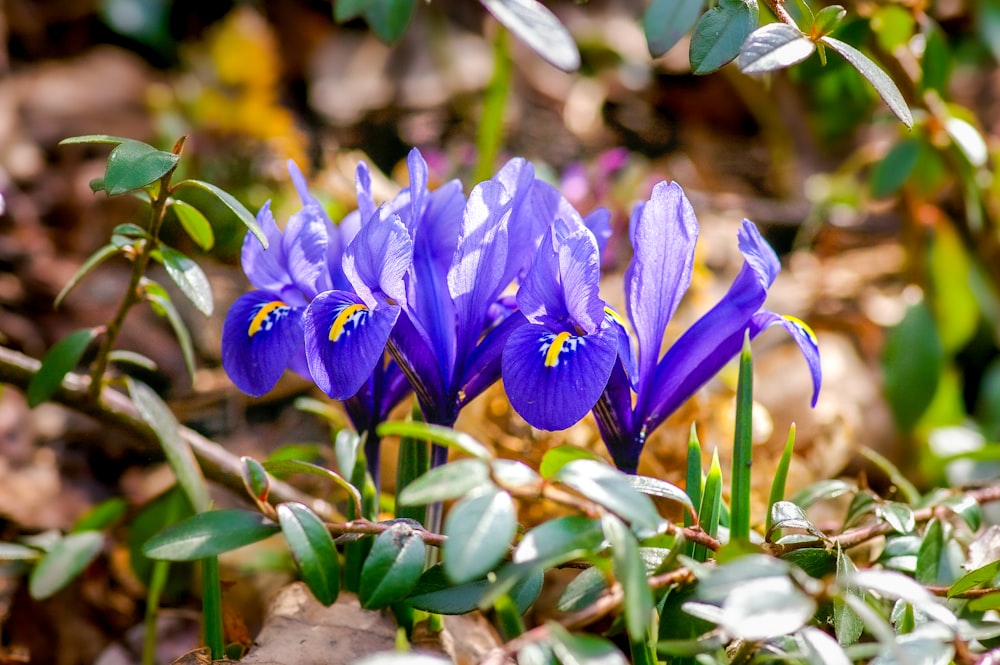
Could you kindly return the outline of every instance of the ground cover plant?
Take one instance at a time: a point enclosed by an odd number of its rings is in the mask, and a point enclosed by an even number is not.
[[[207,48],[216,83],[176,83],[177,100],[156,110],[163,127],[189,123],[193,133],[147,140],[107,133],[62,135],[52,151],[97,162],[87,195],[127,205],[45,305],[64,312],[113,266],[124,267],[105,317],[63,331],[36,359],[9,345],[0,348],[4,396],[40,413],[56,404],[94,419],[102,429],[157,443],[152,454],[169,467],[169,485],[139,501],[127,497],[124,483],[60,528],[37,529],[5,516],[0,556],[9,593],[0,655],[8,662],[44,662],[21,617],[100,587],[103,601],[128,604],[140,630],[130,654],[101,649],[100,662],[322,662],[330,652],[263,650],[224,599],[236,573],[224,563],[235,552],[261,552],[248,567],[260,571],[269,550],[283,573],[299,579],[318,607],[349,607],[352,629],[367,616],[391,617],[390,649],[359,643],[335,658],[356,663],[726,663],[767,662],[990,663],[997,656],[1000,563],[989,505],[1000,499],[995,471],[997,316],[995,198],[989,139],[972,112],[949,100],[951,69],[988,54],[992,10],[978,9],[983,28],[953,50],[927,7],[782,4],[652,2],[629,15],[652,57],[685,43],[692,74],[774,76],[803,95],[817,138],[868,132],[835,168],[809,179],[810,200],[790,240],[728,209],[730,234],[708,233],[707,208],[678,175],[697,171],[674,163],[675,180],[640,164],[627,194],[617,193],[635,156],[616,145],[590,161],[553,168],[545,141],[521,158],[503,112],[514,105],[516,48],[593,83],[606,71],[558,15],[533,0],[483,0],[491,36],[493,67],[464,153],[397,144],[391,178],[367,157],[350,156],[339,181],[318,184],[274,91],[276,76],[257,83],[239,56],[241,38],[273,57],[256,10],[238,8]],[[885,380],[880,393],[901,454],[862,425],[851,444],[864,464],[795,482],[802,458],[799,427],[826,394],[845,385],[810,317],[772,305],[774,292],[798,275],[788,250],[802,259],[870,209],[893,210],[909,251],[912,286],[895,294],[892,316],[866,305],[885,330],[874,351]],[[329,440],[247,451],[229,450],[181,422],[212,430],[168,398],[164,375],[190,387],[202,377],[207,338],[227,395],[243,394],[284,414]],[[417,2],[334,2],[328,17],[391,43],[422,27]],[[153,50],[164,49],[170,5],[144,7],[145,33],[105,5],[105,26]],[[127,337],[142,312],[169,334],[181,363],[172,373]],[[185,603],[199,620],[193,653],[171,652],[163,621]],[[786,383],[797,385],[799,410],[788,422],[774,422],[758,395]],[[460,648],[471,638],[447,627],[450,616],[485,616],[487,646]],[[707,252],[729,253],[732,270],[706,298]],[[240,181],[267,139],[270,188]],[[219,309],[217,260],[238,263],[242,271]],[[769,466],[761,467],[761,428],[781,439]],[[771,143],[777,175],[788,133],[780,128]],[[747,91],[765,133],[771,108]],[[666,445],[674,448],[673,467],[651,466]],[[715,408],[692,412],[686,406],[712,393]],[[257,122],[217,127],[243,110]],[[759,368],[785,348],[778,371]],[[25,209],[12,191],[8,218]],[[64,646],[59,663],[85,657]],[[201,329],[216,318],[215,338]],[[827,48],[845,60],[827,63]]]

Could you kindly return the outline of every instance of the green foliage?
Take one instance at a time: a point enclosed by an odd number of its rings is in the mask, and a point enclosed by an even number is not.
[[[693,28],[704,8],[704,2],[691,2],[687,0],[652,0],[643,17],[642,21],[649,51],[653,57],[659,57],[668,51],[675,45]]]
[[[29,592],[31,597],[39,600],[51,597],[63,588],[87,567],[100,553],[104,545],[104,534],[98,531],[89,530],[75,532],[61,538],[42,555],[29,576]]]
[[[888,333],[883,350],[882,361],[885,376],[884,389],[897,424],[904,429],[912,428],[930,404],[936,389],[944,360],[941,344],[933,317],[926,303],[920,303],[909,307],[902,321]]]
[[[426,549],[423,539],[406,522],[396,522],[377,537],[362,570],[359,591],[359,598],[363,607],[370,609],[379,609],[401,601],[411,593],[419,581],[424,568]]]
[[[756,0],[720,0],[719,4],[711,8],[702,15],[695,25],[691,40],[689,57],[694,74],[707,74],[717,70],[737,57],[742,46],[753,30],[758,20],[758,8]]]
[[[472,581],[488,572],[503,559],[517,528],[515,508],[510,493],[497,489],[490,489],[480,493],[467,496],[451,508],[444,524],[444,534],[447,538],[442,551],[444,571],[449,579],[456,584]]]
[[[282,532],[287,542],[300,573],[301,577],[317,600],[327,606],[334,603],[338,595],[340,587],[340,573],[339,558],[331,536],[323,522],[314,512],[304,505],[296,503],[282,503],[277,506],[277,514]]]
[[[43,359],[40,367],[33,377],[27,389],[26,396],[29,407],[34,407],[48,400],[58,389],[66,375],[75,368],[97,334],[97,329],[83,329],[71,333],[54,345],[50,349]]]
[[[173,561],[191,561],[213,556],[257,542],[277,533],[281,527],[273,521],[255,512],[237,509],[225,509],[199,513],[164,530],[149,540],[143,548],[144,554],[150,558]]]

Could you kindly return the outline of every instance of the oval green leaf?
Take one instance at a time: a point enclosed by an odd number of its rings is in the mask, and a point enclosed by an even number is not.
[[[600,549],[604,539],[604,534],[599,520],[580,515],[571,515],[550,520],[528,531],[521,540],[514,552],[512,560],[516,563],[525,563],[535,561],[543,561],[560,555],[578,551],[592,553]]]
[[[119,248],[112,244],[102,246],[89,257],[66,283],[54,300],[53,307],[58,308],[65,297],[76,285],[79,281],[107,259],[120,251]]]
[[[571,487],[590,500],[607,508],[635,526],[655,533],[663,521],[649,497],[634,489],[626,474],[616,470],[603,463],[587,459],[577,459],[567,463],[556,473],[553,479]]]
[[[39,561],[31,573],[29,580],[29,592],[32,598],[38,600],[50,597],[62,589],[86,568],[98,555],[103,547],[104,537],[102,533],[95,531],[83,531],[70,534],[58,541]]]
[[[601,457],[590,451],[576,446],[566,445],[561,445],[549,450],[544,454],[538,470],[544,479],[551,479],[564,466],[571,461],[579,459],[587,459],[597,461],[601,461]]]
[[[268,242],[261,228],[254,215],[232,195],[211,183],[193,179],[187,179],[176,184],[171,191],[173,197],[191,204],[211,218],[217,209],[220,213],[233,215],[252,233],[256,236],[266,250]]]
[[[43,358],[41,365],[30,381],[26,391],[26,397],[29,407],[34,407],[49,399],[60,386],[66,375],[75,368],[97,333],[96,329],[82,329],[71,333],[52,346]]]
[[[815,44],[803,35],[799,29],[784,23],[771,23],[763,26],[752,32],[740,48],[738,59],[738,66],[744,74],[758,74],[778,70],[798,63],[809,57],[815,51]]]
[[[652,0],[643,17],[642,23],[650,55],[655,58],[661,56],[675,46],[686,33],[694,26],[704,7],[704,2],[700,0]]]
[[[110,135],[98,134],[92,135],[84,135],[66,138],[59,141],[59,145],[88,144],[107,144],[118,145],[131,139]]]
[[[72,532],[95,531],[101,531],[107,529],[122,518],[128,510],[128,503],[120,497],[113,497],[96,505],[81,516],[74,524],[72,528]]]
[[[611,547],[614,574],[621,586],[624,596],[624,607],[626,627],[630,637],[635,642],[641,642],[647,639],[653,607],[653,598],[646,576],[646,568],[640,553],[638,543],[626,524],[614,515],[606,513],[601,520],[602,527]]]
[[[628,661],[622,653],[607,639],[593,635],[571,633],[557,623],[551,621],[548,625],[552,639],[552,649],[562,665],[628,665]]]
[[[210,250],[214,245],[214,234],[210,223],[200,210],[183,201],[173,200],[169,208],[176,216],[182,227],[191,239],[203,250]]]
[[[159,440],[168,463],[194,510],[199,513],[208,510],[210,503],[207,484],[196,459],[189,445],[180,435],[179,424],[170,409],[157,394],[154,390],[144,383],[125,377],[127,389],[142,419],[153,429]]]
[[[758,19],[758,6],[756,0],[721,0],[718,5],[706,11],[696,23],[690,44],[689,57],[693,73],[700,75],[710,73],[717,70],[737,57],[741,46],[757,25]]]
[[[144,278],[141,283],[145,297],[156,314],[167,319],[178,340],[189,376],[193,377],[195,372],[195,362],[194,349],[190,334],[185,323],[173,303],[168,293],[163,287],[152,280]]]
[[[266,502],[270,488],[270,479],[264,466],[256,460],[247,456],[240,457],[241,465],[241,475],[244,486],[250,496],[256,501],[262,503]]]
[[[281,528],[299,570],[302,579],[319,602],[326,606],[332,605],[338,596],[340,587],[340,562],[336,547],[327,527],[315,513],[303,504],[290,502],[278,505],[277,512]]]
[[[568,72],[576,71],[580,65],[580,55],[572,36],[555,15],[537,0],[480,0],[481,4],[501,23],[553,66]]]
[[[211,316],[214,308],[214,304],[211,286],[206,275],[197,263],[182,253],[168,246],[161,244],[159,255],[168,274],[177,286],[200,312],[207,316]]]
[[[814,616],[817,608],[815,601],[804,593],[788,577],[775,576],[748,581],[734,588],[723,602],[721,624],[730,635],[740,639],[756,641],[768,640],[795,632]]]
[[[627,478],[635,490],[644,494],[668,499],[682,504],[689,512],[694,513],[695,509],[691,498],[684,490],[673,484],[660,479],[637,475],[628,475]]]
[[[893,195],[899,190],[910,175],[917,161],[921,148],[921,142],[916,139],[906,138],[895,144],[881,161],[873,168],[869,184],[872,195],[876,198],[883,198]]]
[[[494,488],[462,500],[450,510],[445,521],[443,532],[447,539],[443,546],[442,556],[446,575],[453,583],[458,584],[474,580],[493,569],[504,557],[517,530],[516,513],[512,498],[509,493]]]
[[[944,353],[932,313],[925,302],[910,306],[901,322],[888,332],[883,346],[882,359],[884,378],[884,388],[896,423],[904,430],[912,429],[933,399],[944,363]]]
[[[402,600],[414,590],[421,576],[425,564],[426,547],[422,539],[412,527],[405,523],[395,523],[389,529],[378,536],[375,541],[362,569],[358,595],[362,606],[367,609],[379,609]]]
[[[819,36],[828,35],[840,25],[847,13],[845,8],[840,5],[832,5],[823,8],[815,14],[812,24],[812,33]]]
[[[397,502],[403,505],[423,505],[462,497],[475,490],[484,490],[492,486],[489,475],[489,467],[485,461],[478,459],[461,459],[430,470],[406,486],[397,498]]]
[[[264,539],[279,531],[279,525],[258,513],[239,509],[225,509],[200,513],[169,527],[149,540],[143,547],[143,553],[150,558],[173,561],[191,561],[217,555]]]
[[[143,142],[126,139],[113,149],[108,159],[104,180],[104,189],[110,197],[142,188],[159,179],[172,170],[178,161],[179,156],[170,152],[161,151]]]
[[[876,64],[853,46],[829,36],[823,36],[821,41],[843,57],[860,73],[869,81],[883,100],[900,121],[908,128],[912,128],[913,122],[912,113],[897,87],[885,72]]]
[[[409,437],[417,439],[424,439],[436,444],[459,450],[473,457],[485,460],[492,460],[494,456],[488,448],[468,434],[443,426],[415,421],[391,421],[380,424],[376,430],[380,437],[390,436]]]

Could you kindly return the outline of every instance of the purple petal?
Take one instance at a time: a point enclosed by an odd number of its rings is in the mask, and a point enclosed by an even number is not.
[[[361,229],[346,250],[343,263],[344,272],[360,298],[371,309],[387,299],[394,305],[405,305],[406,295],[403,277],[407,272],[412,261],[413,249],[410,237],[398,216],[382,219],[376,213]]]
[[[418,399],[426,420],[435,424],[452,425],[457,414],[457,389],[452,389],[446,384],[443,369],[434,354],[431,348],[407,315],[402,315],[398,320],[389,343],[389,349],[393,357],[407,377]]]
[[[356,393],[370,376],[378,363],[382,362],[387,340],[401,309],[397,306],[382,306],[371,309],[354,294],[340,291],[328,291],[315,298],[306,311],[303,319],[306,351],[311,374],[318,387],[333,399],[347,399]]]
[[[610,212],[604,208],[598,208],[583,218],[583,223],[591,232],[595,237],[598,247],[599,253],[603,255],[612,233],[610,218]]]
[[[371,178],[368,165],[364,161],[360,161],[357,166],[355,180],[356,194],[361,223],[365,223],[372,218],[377,208],[371,192]]]
[[[264,248],[259,239],[249,232],[245,236],[242,248],[241,263],[244,271],[251,284],[260,290],[278,293],[292,284],[288,274],[285,254],[282,245],[282,234],[278,228],[270,208],[270,200],[258,211],[257,220],[268,242],[268,249]]]
[[[528,324],[517,329],[509,337],[502,356],[502,375],[506,392],[514,409],[529,423],[537,428],[549,430],[565,429],[580,420],[595,405],[605,388],[617,357],[617,332],[607,326],[590,335],[575,336],[567,332],[557,332],[540,325]]]
[[[260,396],[272,389],[284,371],[288,367],[303,346],[302,308],[291,307],[270,293],[259,291],[253,291],[238,298],[229,310],[224,323],[222,341],[222,361],[227,374],[240,390],[252,396]]]
[[[428,171],[426,162],[417,148],[413,148],[409,153],[407,159],[409,179],[410,218],[416,225],[422,216],[424,203],[427,192]]]
[[[634,255],[625,275],[626,301],[629,315],[638,339],[638,408],[644,409],[666,328],[690,283],[698,231],[698,226],[694,211],[679,185],[662,182],[654,187],[651,198],[642,208],[632,227]]]
[[[632,392],[629,379],[621,362],[616,362],[605,389],[593,410],[600,434],[615,464],[620,470],[630,473],[635,473],[644,441],[644,434],[635,432],[633,425]]]
[[[461,389],[459,407],[463,406],[480,394],[484,390],[500,379],[502,366],[502,352],[511,333],[528,322],[520,312],[516,312],[503,319],[500,323],[485,334],[482,340],[472,351],[466,362],[460,382]]]
[[[329,233],[332,227],[326,216],[317,205],[309,205],[291,216],[282,239],[282,246],[286,257],[288,272],[297,288],[310,300],[319,293],[332,288],[328,258]]]
[[[818,343],[814,333],[805,323],[796,317],[779,315],[767,310],[762,310],[753,317],[751,328],[751,335],[754,336],[762,330],[773,325],[780,325],[790,334],[799,347],[809,367],[813,385],[813,392],[811,400],[811,406],[815,407],[817,402],[822,382],[822,371]]]

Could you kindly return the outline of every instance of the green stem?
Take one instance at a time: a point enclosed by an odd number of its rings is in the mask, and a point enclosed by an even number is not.
[[[476,143],[478,156],[474,175],[476,183],[489,179],[493,174],[498,153],[503,142],[503,116],[510,90],[512,77],[512,70],[508,44],[509,39],[505,29],[499,28],[494,43],[494,68],[493,77],[485,93],[484,105],[480,116]]]
[[[753,371],[749,332],[747,329],[740,358],[739,376],[736,399],[736,418],[733,457],[732,461],[730,535],[731,540],[745,540],[749,538],[750,526],[752,443]]]
[[[202,560],[202,594],[203,616],[203,636],[205,644],[210,648],[212,660],[217,660],[225,657],[221,595],[221,587],[218,557],[209,557]]]
[[[147,601],[144,622],[145,631],[142,652],[142,665],[156,665],[157,627],[160,599],[169,576],[170,561],[156,560],[153,565],[147,595]]]

